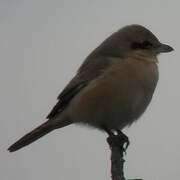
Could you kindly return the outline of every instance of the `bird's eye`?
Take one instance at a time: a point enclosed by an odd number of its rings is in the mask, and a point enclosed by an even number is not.
[[[141,49],[141,43],[135,42],[134,41],[131,45],[131,47],[133,50],[140,49]]]
[[[145,41],[141,43],[137,42],[133,42],[131,45],[131,48],[135,50],[140,49],[150,49],[154,46],[153,45],[152,43],[148,41]]]
[[[152,43],[148,41],[144,41],[142,44],[142,49],[151,49],[153,45]]]

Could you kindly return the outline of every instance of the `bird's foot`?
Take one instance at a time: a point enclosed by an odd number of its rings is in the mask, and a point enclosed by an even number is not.
[[[124,144],[123,145],[124,150],[125,154],[128,147],[130,144],[130,142],[128,136],[124,134],[121,130],[116,130],[117,134],[121,140]]]
[[[111,148],[115,146],[119,148],[121,150],[119,151],[123,151],[126,155],[126,151],[129,145],[130,144],[129,139],[122,131],[118,130],[116,130],[117,134],[114,134],[112,131],[108,130],[109,131],[105,131],[109,134],[109,138],[108,136],[107,140]]]

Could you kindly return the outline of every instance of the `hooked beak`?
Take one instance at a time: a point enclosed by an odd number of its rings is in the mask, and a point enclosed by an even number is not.
[[[159,53],[163,53],[170,52],[174,50],[171,46],[164,44],[161,43],[159,47],[158,46],[158,51]]]

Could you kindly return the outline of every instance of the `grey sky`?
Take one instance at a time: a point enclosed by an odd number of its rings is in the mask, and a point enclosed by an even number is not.
[[[179,23],[179,1],[153,0],[149,1],[91,0],[62,1],[54,0],[14,0],[1,0],[0,5],[0,80],[1,84],[0,103],[1,114],[0,129],[0,179],[5,180],[37,180],[57,180],[61,179],[65,180],[74,179],[80,180],[105,179],[110,179],[110,153],[106,141],[106,135],[101,132],[86,127],[70,126],[53,132],[27,147],[14,153],[8,153],[6,150],[9,145],[26,133],[43,122],[45,117],[56,102],[56,97],[72,77],[86,56],[109,35],[125,25],[134,23],[144,25],[150,29],[163,43],[167,43],[174,47],[176,51],[159,56],[159,62],[160,79],[152,103],[146,112],[137,123],[125,130],[129,137],[131,142],[126,158],[126,174],[128,178],[144,178],[144,180],[161,180],[178,179],[180,175],[179,169],[180,165],[179,117],[180,97],[179,73],[180,57],[178,47],[180,47],[179,38],[180,27]]]

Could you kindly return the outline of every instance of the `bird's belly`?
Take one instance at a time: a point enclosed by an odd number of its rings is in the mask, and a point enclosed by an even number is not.
[[[104,111],[105,117],[104,115],[105,122],[105,126],[110,127],[113,129],[122,129],[126,126],[128,126],[130,125],[141,116],[147,107],[150,102],[152,95],[150,96],[145,93],[140,87],[136,92],[132,91],[127,92],[122,98],[121,95],[122,94],[116,96],[117,101],[114,100],[115,104],[109,104],[105,113]]]
[[[124,72],[121,75],[118,70],[118,73],[115,72],[108,75],[100,78],[93,81],[86,87],[73,99],[68,108],[68,114],[70,114],[70,118],[75,122],[80,122],[92,125],[99,128],[103,127],[107,127],[113,129],[121,129],[128,125],[132,124],[145,110],[151,100],[156,84],[157,80],[152,78],[156,77],[156,74],[151,73],[151,78],[142,79],[138,79],[139,74],[135,74],[135,76],[129,76],[128,72]]]
[[[135,120],[144,112],[151,99],[152,94],[146,94],[142,87],[139,86],[133,87],[133,82],[130,86],[130,83],[127,88],[125,83],[123,87],[117,87],[119,86],[109,88],[105,85],[101,85],[100,87],[96,86],[92,88],[87,89],[74,99],[71,104],[69,108],[71,117],[72,117],[73,121],[78,122],[86,123],[95,126],[99,128],[104,127],[104,126],[113,129],[117,129],[117,128],[121,129],[126,126],[131,124]]]

